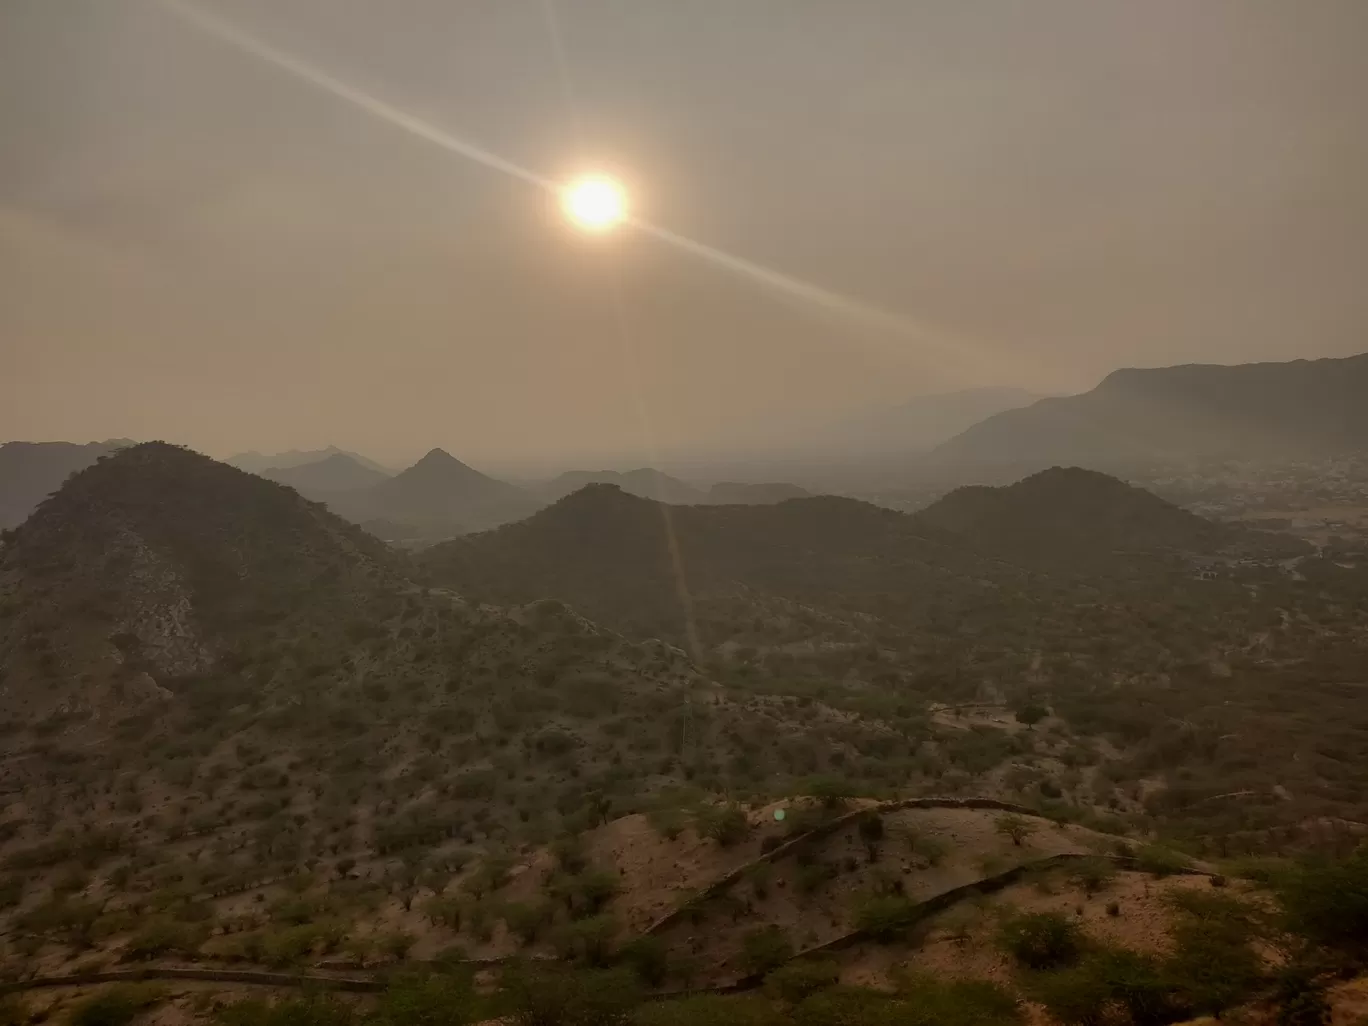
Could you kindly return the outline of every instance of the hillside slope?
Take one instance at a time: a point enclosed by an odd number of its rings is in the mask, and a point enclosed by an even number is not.
[[[1298,458],[1368,450],[1368,405],[1361,400],[1368,391],[1368,354],[1346,358],[1228,366],[1190,365],[1163,368],[1117,370],[1088,394],[1040,400],[1032,405],[996,414],[937,447],[931,455],[934,462],[944,465],[1010,466],[1032,470],[1060,464],[1100,468],[1207,457]]]

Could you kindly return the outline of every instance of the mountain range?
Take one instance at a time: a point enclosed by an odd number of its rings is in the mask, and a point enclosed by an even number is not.
[[[1226,366],[1196,365],[1114,371],[1093,390],[1082,395],[1043,399],[1031,405],[991,415],[934,449],[931,463],[945,467],[1010,467],[1020,471],[1067,463],[1102,468],[1213,458],[1311,459],[1368,449],[1368,354],[1344,358]]]
[[[869,410],[826,425],[817,436],[808,441],[805,448],[817,452],[855,454],[865,458],[928,450],[952,438],[986,418],[1002,412],[1027,406],[1043,398],[1040,394],[1019,388],[998,386],[976,388],[918,396],[897,404]]]
[[[563,473],[537,490],[547,501],[554,502],[588,485],[597,484],[612,485],[631,495],[676,505],[731,504],[767,504],[810,495],[806,489],[787,483],[759,483],[719,482],[706,489],[696,486],[652,468],[642,468],[630,471],[572,471]]]
[[[0,444],[0,529],[10,528],[22,522],[45,497],[56,491],[69,476],[93,464],[96,460],[132,443],[127,438],[84,444],[61,442],[36,442],[13,441]]]
[[[282,467],[273,467],[259,472],[261,476],[295,488],[300,494],[317,501],[326,501],[338,493],[352,491],[372,486],[390,478],[391,474],[375,469],[352,454],[337,452],[317,461]]]
[[[271,454],[264,454],[254,450],[234,455],[223,461],[246,471],[260,474],[270,471],[285,470],[320,462],[339,455],[345,456],[368,469],[388,475],[393,474],[392,470],[364,456],[330,445],[322,450],[292,450]]]

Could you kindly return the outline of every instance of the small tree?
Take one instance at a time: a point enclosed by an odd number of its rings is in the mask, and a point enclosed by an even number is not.
[[[881,943],[889,943],[899,938],[915,918],[916,904],[902,896],[877,896],[866,900],[858,907],[855,917],[856,927]]]
[[[721,806],[706,806],[699,811],[697,824],[698,834],[716,841],[721,847],[729,847],[743,840],[749,832],[750,825],[745,813],[739,806],[732,802]]]
[[[779,928],[773,925],[748,931],[742,938],[742,963],[751,974],[760,975],[770,972],[789,960],[793,954],[792,944]]]
[[[1073,964],[1078,959],[1082,946],[1081,932],[1077,924],[1055,913],[1035,913],[1016,916],[1004,923],[1000,933],[1001,946],[1024,967],[1034,970],[1054,969]]]
[[[619,970],[588,972],[559,967],[525,967],[508,973],[503,981],[503,991],[509,1003],[511,1021],[518,1026],[626,1026],[639,999],[639,991],[629,974]]]
[[[641,982],[650,987],[658,987],[664,983],[669,971],[668,949],[664,941],[658,937],[650,936],[643,936],[635,939],[624,946],[620,952],[622,960],[632,968]]]
[[[1035,824],[1018,815],[1006,814],[997,819],[995,825],[997,832],[1011,838],[1014,846],[1021,846],[1035,829]]]
[[[811,995],[839,982],[839,966],[833,961],[799,960],[782,966],[766,975],[764,988],[767,993],[780,1000],[791,1005],[796,1005]]]

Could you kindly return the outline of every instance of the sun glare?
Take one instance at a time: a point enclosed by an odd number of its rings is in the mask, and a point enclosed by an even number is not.
[[[625,191],[619,183],[605,176],[591,176],[574,180],[562,190],[562,207],[567,217],[580,228],[593,232],[605,232],[617,226],[627,217],[627,199]]]

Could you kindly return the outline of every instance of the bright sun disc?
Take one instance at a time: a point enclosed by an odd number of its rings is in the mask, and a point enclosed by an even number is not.
[[[565,213],[577,226],[589,231],[602,232],[613,228],[625,219],[627,204],[625,192],[620,184],[607,177],[596,176],[577,179],[562,190],[562,206]]]

